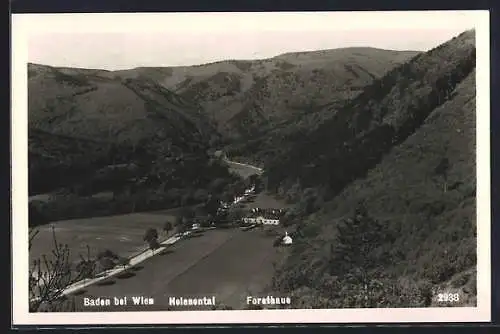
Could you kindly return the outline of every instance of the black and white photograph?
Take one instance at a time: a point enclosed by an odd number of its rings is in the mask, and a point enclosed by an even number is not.
[[[488,321],[490,316],[490,302],[489,13],[485,11],[398,12],[183,13],[127,14],[14,14],[12,20],[12,179],[13,305],[14,321],[23,324],[171,324],[212,323],[383,322]]]

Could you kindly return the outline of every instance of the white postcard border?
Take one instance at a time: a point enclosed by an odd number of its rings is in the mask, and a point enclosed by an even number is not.
[[[490,198],[490,92],[489,11],[427,11],[416,12],[258,13],[128,14],[14,14],[12,18],[12,174],[12,261],[13,265],[12,288],[13,325],[73,325],[114,324],[183,324],[274,323],[351,323],[428,322],[476,322],[491,321],[491,272],[490,227],[491,223]],[[477,308],[435,308],[345,309],[192,311],[175,311],[60,313],[28,313],[28,226],[27,89],[28,35],[42,32],[102,32],[123,32],[128,29],[147,31],[161,31],[164,20],[156,20],[169,14],[168,22],[175,20],[174,29],[227,29],[229,21],[220,21],[221,15],[234,23],[238,29],[283,29],[285,23],[299,19],[309,20],[311,29],[320,29],[330,22],[343,29],[390,29],[405,28],[426,29],[452,26],[465,20],[476,30],[477,140],[477,293]],[[287,29],[302,29],[303,24],[286,25]]]

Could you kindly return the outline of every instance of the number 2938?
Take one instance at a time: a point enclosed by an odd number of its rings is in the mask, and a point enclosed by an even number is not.
[[[437,296],[437,301],[440,302],[459,302],[460,300],[460,295],[457,293],[438,293]]]

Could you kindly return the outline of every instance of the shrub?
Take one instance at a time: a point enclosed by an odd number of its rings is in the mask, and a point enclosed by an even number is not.
[[[149,240],[148,243],[150,249],[154,254],[154,251],[160,248],[161,246],[158,241],[157,239],[151,239],[153,240]]]
[[[158,238],[158,233],[156,229],[152,228],[148,228],[145,233],[143,239],[145,241],[149,243],[154,240],[157,240]]]
[[[120,257],[117,262],[117,264],[121,266],[125,269],[129,264],[130,266],[130,259],[126,257]]]
[[[115,253],[112,251],[108,249],[102,251],[97,254],[97,259],[100,260],[106,258],[108,258],[114,260],[118,260],[119,258],[119,256]]]

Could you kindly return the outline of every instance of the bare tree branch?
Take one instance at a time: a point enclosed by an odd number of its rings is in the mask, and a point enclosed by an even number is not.
[[[64,296],[64,290],[69,286],[83,279],[93,276],[95,265],[95,261],[90,258],[90,249],[88,248],[87,256],[86,260],[81,254],[81,263],[73,270],[70,259],[70,250],[67,244],[58,243],[56,236],[55,229],[52,225],[52,236],[54,244],[54,248],[50,258],[43,254],[40,258],[34,259],[29,269],[29,295],[30,299],[29,306],[30,312],[35,312],[39,310],[42,305],[55,309]],[[39,231],[30,230],[29,247],[31,250],[32,242]]]

